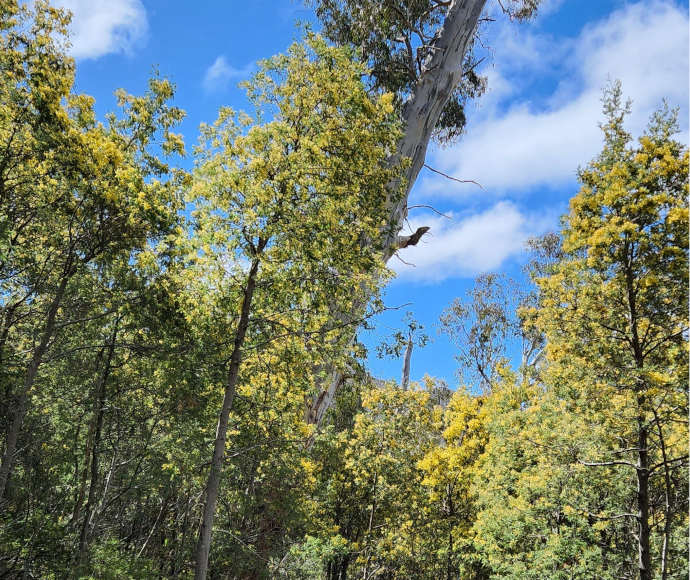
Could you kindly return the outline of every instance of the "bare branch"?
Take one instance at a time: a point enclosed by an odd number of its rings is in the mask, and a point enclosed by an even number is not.
[[[621,465],[632,467],[636,469],[639,467],[635,464],[627,461],[618,460],[614,461],[602,462],[587,462],[580,460],[577,462],[585,466],[592,467],[610,466]]]
[[[482,185],[478,182],[474,180],[464,180],[451,176],[432,167],[425,163],[424,162],[424,167],[429,170],[442,176],[450,180],[460,183],[471,183],[478,186],[482,190],[484,189]]]
[[[404,264],[412,267],[416,267],[416,265],[406,261],[399,256],[396,251],[396,253],[393,255]]]
[[[410,209],[423,208],[429,209],[436,213],[437,214],[445,218],[452,220],[453,218],[441,212],[433,207],[433,206],[425,204],[415,204],[417,205],[408,206],[407,209],[410,210]]]

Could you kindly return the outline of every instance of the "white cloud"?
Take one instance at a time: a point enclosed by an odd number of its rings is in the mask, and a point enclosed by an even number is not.
[[[96,58],[111,53],[129,53],[145,39],[148,28],[146,11],[140,0],[53,0],[55,5],[69,10],[74,14],[70,28],[71,54],[78,59]]]
[[[572,182],[577,168],[593,157],[601,147],[601,134],[597,126],[601,118],[601,90],[612,79],[621,79],[625,96],[634,100],[629,125],[634,134],[643,128],[651,112],[667,97],[670,105],[681,105],[681,126],[687,125],[688,79],[688,15],[685,10],[667,1],[652,1],[630,5],[583,29],[578,38],[566,40],[534,35],[523,37],[518,48],[505,31],[499,34],[494,69],[490,73],[497,89],[487,95],[475,119],[471,118],[467,136],[457,146],[434,152],[430,164],[461,179],[477,179],[486,189],[501,192],[513,191],[544,185],[555,187]],[[527,96],[515,103],[518,94],[529,95],[530,81],[546,68],[553,71],[555,66],[563,80],[540,107]],[[459,199],[475,193],[471,186],[457,186],[446,180],[426,175],[419,183],[421,194]],[[524,30],[512,34],[524,34]]]
[[[203,89],[209,92],[224,90],[232,79],[242,79],[248,77],[254,68],[254,64],[250,63],[241,68],[236,68],[229,64],[224,55],[219,55],[210,67],[206,70],[203,81]]]
[[[527,238],[546,232],[557,223],[554,214],[538,217],[522,213],[514,204],[502,200],[486,211],[458,221],[437,216],[425,215],[410,220],[411,231],[422,225],[431,226],[431,231],[422,238],[417,246],[405,250],[400,257],[412,265],[405,264],[394,257],[389,263],[401,279],[435,282],[455,276],[472,276],[485,271],[496,270],[508,259],[521,252]]]

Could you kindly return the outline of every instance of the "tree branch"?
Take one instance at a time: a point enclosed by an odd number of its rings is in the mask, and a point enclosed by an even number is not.
[[[474,180],[463,180],[449,175],[436,169],[425,163],[424,162],[424,167],[429,170],[446,178],[453,181],[460,183],[471,183],[478,186],[482,190],[484,189],[482,185],[478,182]]]

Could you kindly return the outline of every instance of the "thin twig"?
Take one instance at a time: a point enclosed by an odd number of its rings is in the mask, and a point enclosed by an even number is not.
[[[416,265],[408,262],[401,258],[397,253],[395,253],[393,255],[404,264],[412,267],[416,267]]]
[[[462,180],[458,178],[451,176],[432,167],[425,163],[423,166],[429,170],[442,176],[450,180],[455,181],[459,183],[471,183],[477,185],[480,189],[484,189],[482,185],[478,182],[474,180]]]
[[[432,210],[432,211],[441,216],[450,220],[454,219],[448,215],[443,213],[436,209],[432,206],[425,204],[415,204],[417,205],[408,206],[407,208],[408,210],[418,208],[424,208]],[[409,221],[408,224],[409,226]]]
[[[597,462],[589,462],[578,460],[579,464],[590,467],[614,466],[621,465],[631,467],[637,469],[639,468],[636,464],[626,461],[619,460],[615,461]]]

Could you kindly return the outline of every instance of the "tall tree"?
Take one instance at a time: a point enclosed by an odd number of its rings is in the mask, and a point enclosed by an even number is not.
[[[0,500],[4,497],[16,453],[18,440],[41,366],[57,332],[69,325],[69,314],[61,307],[78,287],[78,277],[117,256],[135,254],[143,249],[149,240],[166,234],[176,219],[177,182],[165,180],[170,168],[148,148],[160,136],[164,152],[179,151],[182,147],[181,140],[169,131],[182,118],[183,112],[167,104],[174,90],[169,82],[153,78],[148,95],[134,98],[122,92],[118,96],[124,114],[110,117],[107,126],[95,121],[92,98],[71,94],[74,73],[71,59],[66,56],[63,45],[68,16],[41,1],[30,5],[5,0],[2,4],[4,34],[0,37],[3,73],[0,137],[3,141],[0,175],[0,277],[4,346],[13,343],[20,354],[14,361],[22,368],[20,383],[11,388],[8,423],[0,472]]]
[[[394,92],[404,131],[389,159],[393,165],[406,158],[410,162],[400,181],[392,182],[386,199],[387,217],[379,235],[382,242],[381,255],[385,263],[399,249],[416,245],[429,228],[423,226],[411,235],[398,235],[406,219],[408,196],[424,164],[428,145],[434,135],[446,140],[455,138],[461,133],[465,123],[463,105],[467,99],[482,92],[484,82],[476,73],[477,62],[472,54],[486,0],[309,0],[323,24],[326,36],[334,42],[359,49],[364,60],[371,67],[370,84],[373,90],[381,89]],[[308,414],[314,422],[321,423],[342,382],[342,373],[334,372],[323,385],[321,394],[312,401]],[[510,18],[528,19],[537,9],[539,0],[498,0],[499,6]],[[396,195],[402,183],[404,195]]]
[[[397,169],[384,166],[385,157],[399,136],[390,93],[371,99],[360,79],[365,68],[351,59],[350,50],[329,47],[324,40],[311,35],[304,45],[293,45],[288,54],[267,61],[247,89],[261,119],[273,113],[273,121],[253,125],[247,116],[236,119],[232,111],[223,110],[215,126],[205,129],[194,195],[202,221],[200,259],[224,260],[220,283],[228,297],[232,339],[205,498],[205,503],[196,555],[195,578],[206,578],[212,530],[225,453],[229,419],[243,367],[248,337],[253,348],[262,348],[262,328],[270,328],[274,338],[300,337],[314,351],[317,337],[327,334],[321,348],[331,343],[342,346],[341,332],[359,320],[351,315],[353,301],[381,271],[374,247],[363,246],[363,241],[372,238],[385,219],[383,199]],[[325,317],[335,302],[341,310],[336,323]]]
[[[538,279],[540,295],[537,322],[546,335],[550,384],[560,385],[593,430],[602,429],[616,439],[607,448],[582,451],[577,461],[593,470],[625,470],[631,475],[628,505],[619,506],[621,517],[629,518],[637,547],[637,569],[641,580],[669,576],[680,562],[679,554],[673,554],[673,534],[687,510],[686,496],[676,487],[686,485],[687,450],[681,434],[687,430],[688,295],[688,150],[672,136],[678,131],[674,113],[665,108],[657,112],[635,146],[623,123],[628,109],[623,101],[620,83],[610,86],[604,100],[606,119],[602,126],[605,142],[603,152],[578,174],[583,187],[573,201],[563,229],[563,256],[553,267],[550,275]]]

